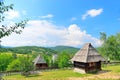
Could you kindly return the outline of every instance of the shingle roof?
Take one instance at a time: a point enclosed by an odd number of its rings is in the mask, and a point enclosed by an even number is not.
[[[105,60],[97,51],[91,44],[92,43],[86,43],[74,56],[71,60],[74,61],[82,62],[87,63],[88,62],[92,62],[105,61]]]
[[[46,63],[46,61],[42,58],[41,57],[39,54],[33,61],[35,66],[35,64],[43,63]]]

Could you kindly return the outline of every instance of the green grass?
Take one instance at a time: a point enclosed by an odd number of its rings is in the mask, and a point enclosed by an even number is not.
[[[120,65],[105,65],[103,68],[103,70],[108,70],[112,72],[119,73],[120,73]]]
[[[40,72],[38,75],[31,75],[27,77],[19,75],[7,76],[3,78],[6,80],[68,80],[68,78],[72,78],[76,77],[77,78],[91,76],[95,74],[82,74],[75,72],[74,71],[69,69],[70,70],[64,69],[66,70],[53,70]],[[104,65],[103,70],[106,70],[107,72],[107,70],[112,73],[115,74],[113,73],[120,74],[120,65],[107,65],[109,66],[105,66]],[[104,79],[107,80],[115,80],[113,79]],[[97,80],[99,80],[100,79],[100,80],[103,80],[101,79],[100,78],[98,79],[94,79]]]
[[[57,79],[57,78],[61,79],[59,78],[63,79],[69,77],[81,77],[91,75],[89,74],[82,74],[74,72],[72,71],[74,70],[55,70],[57,71],[44,72],[41,76],[42,78],[46,78],[46,74],[48,79],[49,77],[49,79],[52,78]]]
[[[34,80],[32,79],[37,80],[67,80],[67,78],[72,77],[83,77],[91,75],[92,74],[83,74],[77,73],[72,70],[51,70],[53,71],[40,72],[40,74],[36,75],[31,75],[27,77],[26,77],[19,75],[7,76],[6,75],[5,80]]]

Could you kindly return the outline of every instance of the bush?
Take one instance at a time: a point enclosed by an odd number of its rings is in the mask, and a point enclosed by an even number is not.
[[[17,59],[13,61],[8,65],[7,70],[8,71],[20,71],[21,69],[21,63],[19,59]]]

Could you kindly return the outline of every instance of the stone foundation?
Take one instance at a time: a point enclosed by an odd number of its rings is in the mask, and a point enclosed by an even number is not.
[[[80,73],[85,74],[86,73],[84,69],[78,68],[74,68],[74,71]]]

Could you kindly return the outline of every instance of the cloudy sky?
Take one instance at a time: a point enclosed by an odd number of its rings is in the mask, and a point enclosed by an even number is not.
[[[42,46],[46,47],[50,46],[63,45],[70,46],[79,47],[88,42],[90,42],[95,46],[100,46],[102,42],[99,40],[100,36],[99,32],[104,32],[109,36],[115,34],[120,31],[120,1],[118,0],[117,1],[113,0],[4,0],[6,5],[7,4],[14,4],[14,10],[5,13],[6,17],[7,25],[12,25],[13,23],[14,22],[28,18],[29,18],[29,22],[27,23],[26,27],[20,35],[16,34],[12,34],[11,36],[3,38],[2,41],[2,45],[7,46]]]

